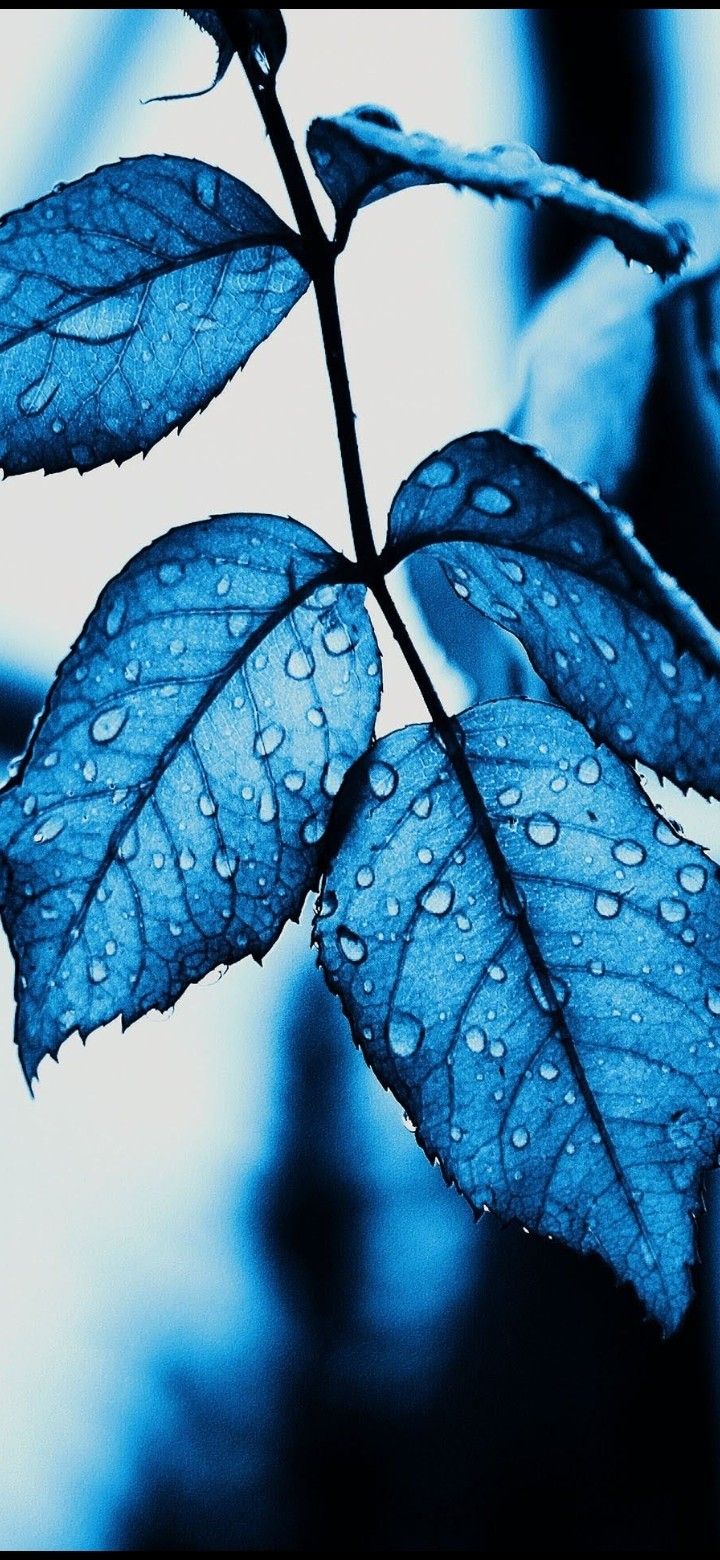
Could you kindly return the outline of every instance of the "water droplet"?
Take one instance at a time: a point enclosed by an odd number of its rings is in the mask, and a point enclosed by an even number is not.
[[[330,888],[325,887],[317,912],[318,918],[321,919],[327,918],[336,913],[338,906],[337,894]]]
[[[567,787],[567,781],[564,775],[555,776],[550,783],[550,789],[556,793],[560,793]]]
[[[186,644],[183,639],[178,637],[171,640],[168,649],[172,657],[177,657],[185,653]]]
[[[186,872],[192,870],[196,863],[196,859],[191,850],[187,847],[183,847],[179,856],[179,865],[182,871]]]
[[[428,817],[431,813],[433,804],[431,796],[426,792],[416,798],[412,804],[412,810],[415,815],[424,819]]]
[[[214,816],[217,810],[215,802],[210,796],[202,792],[198,799],[199,810],[203,816],[208,818]]]
[[[385,800],[392,796],[397,787],[398,781],[398,775],[394,768],[382,761],[376,761],[370,765],[368,776],[370,787],[373,793],[378,799]]]
[[[388,915],[395,917],[399,914],[400,908],[400,904],[395,895],[389,895],[386,900],[386,907]]]
[[[327,796],[334,797],[338,794],[349,765],[349,760],[341,758],[331,758],[325,766],[321,779],[321,786]]]
[[[515,560],[504,558],[498,558],[500,568],[512,582],[520,585],[524,583],[526,578],[524,569]]]
[[[674,679],[677,675],[677,666],[668,660],[663,659],[660,663],[660,669],[664,676],[670,680]]]
[[[469,1050],[475,1054],[479,1054],[484,1050],[487,1039],[486,1032],[481,1028],[477,1026],[471,1026],[465,1033],[465,1042]]]
[[[720,1017],[720,988],[714,987],[709,989],[706,995],[706,1004],[709,1011],[712,1015]]]
[[[59,757],[58,751],[50,751],[43,759],[43,767],[49,769],[57,765]]]
[[[122,729],[127,718],[127,711],[122,707],[114,707],[100,714],[91,725],[90,734],[95,742],[101,744],[107,743],[115,739]]]
[[[324,822],[320,818],[315,815],[311,815],[304,822],[301,829],[302,839],[308,844],[316,844],[322,837],[325,830]]]
[[[680,885],[685,891],[691,894],[700,893],[705,887],[707,880],[707,870],[699,864],[689,864],[682,867],[677,874]]]
[[[90,981],[95,984],[99,984],[105,981],[107,977],[107,968],[104,962],[98,958],[94,958],[88,964],[88,973]]]
[[[421,895],[421,902],[422,908],[432,915],[440,917],[444,915],[451,909],[454,899],[454,888],[449,882],[440,882],[433,885]]]
[[[137,681],[140,671],[140,663],[137,659],[133,659],[125,665],[124,673],[125,679],[129,682],[133,683]]]
[[[29,794],[25,799],[23,803],[22,810],[24,817],[30,817],[34,813],[37,805],[37,799],[33,794]]]
[[[511,1142],[516,1149],[521,1150],[525,1148],[529,1141],[529,1133],[526,1128],[521,1126],[513,1129],[511,1136]]]
[[[634,737],[634,730],[628,725],[624,723],[618,726],[617,731],[618,739],[623,743],[631,743]]]
[[[507,972],[503,966],[499,964],[492,964],[488,970],[489,978],[496,983],[500,983],[506,980],[507,976]]]
[[[119,858],[123,861],[128,861],[134,859],[138,852],[139,846],[139,839],[137,831],[134,827],[131,827],[119,843],[117,853]],[[98,898],[100,898],[102,892],[105,898],[104,890],[98,889]]]
[[[177,563],[173,562],[165,562],[159,566],[158,575],[160,583],[167,586],[175,584],[181,579],[183,571],[181,566]]]
[[[560,670],[563,671],[567,670],[569,663],[568,656],[560,649],[558,648],[554,650],[554,658],[557,665]]]
[[[539,1070],[541,1078],[545,1081],[555,1081],[559,1075],[559,1070],[556,1065],[549,1061],[545,1061],[541,1063]]]
[[[116,636],[123,624],[125,613],[125,602],[122,597],[118,597],[112,604],[106,617],[105,628],[107,635],[111,638]]]
[[[654,833],[658,842],[669,847],[677,847],[681,842],[680,838],[668,824],[663,819],[659,819],[655,824]]]
[[[434,858],[434,852],[428,847],[420,847],[417,852],[417,860],[423,865],[430,865]]]
[[[461,1142],[464,1136],[462,1129],[455,1125],[451,1127],[450,1136],[453,1142],[457,1143]]]
[[[301,791],[305,783],[306,777],[303,772],[295,771],[290,771],[283,776],[283,784],[288,791],[293,794]]]
[[[261,757],[268,757],[278,749],[284,741],[286,736],[285,729],[277,723],[273,722],[257,735],[254,744],[255,753]]]
[[[495,1039],[490,1042],[489,1050],[492,1057],[496,1059],[501,1059],[506,1053],[506,1047],[503,1041],[499,1039]]]
[[[665,898],[659,901],[658,910],[660,918],[670,924],[677,924],[685,920],[688,914],[688,907],[681,899]]]
[[[581,784],[589,786],[597,783],[601,777],[601,767],[597,759],[593,756],[587,756],[580,761],[576,768],[576,775]]]
[[[371,887],[375,880],[375,875],[372,869],[368,866],[362,866],[356,874],[356,883],[359,888],[364,889]]]
[[[272,790],[268,788],[264,788],[261,794],[258,809],[258,814],[259,820],[263,823],[270,823],[275,819],[277,812],[277,806],[274,794]]]
[[[58,837],[65,827],[65,819],[56,815],[45,820],[34,834],[33,839],[35,843],[46,843]]]
[[[517,805],[522,799],[522,793],[520,789],[516,787],[508,787],[499,793],[497,799],[499,804],[505,807],[512,807]]]
[[[38,415],[46,409],[59,389],[59,381],[48,374],[44,372],[41,377],[29,384],[19,395],[17,403],[20,410],[26,416]]]
[[[527,835],[531,842],[539,847],[547,847],[553,845],[559,836],[560,830],[558,823],[552,816],[542,813],[537,813],[527,820],[525,827]]]
[[[318,708],[310,708],[307,712],[307,720],[314,728],[319,729],[323,727],[325,723],[325,716],[322,710]]]
[[[155,851],[152,857],[153,865],[156,870],[162,870],[165,864],[165,856],[163,852]]]
[[[617,661],[617,651],[613,645],[607,640],[600,636],[594,636],[594,644],[604,659],[611,663]]]
[[[591,959],[588,964],[588,970],[593,976],[600,977],[605,973],[605,963],[600,959]]]
[[[448,459],[441,457],[436,457],[425,464],[417,473],[415,479],[419,485],[431,489],[444,488],[449,486],[457,479],[458,473],[453,463]]]
[[[557,608],[559,599],[555,593],[548,589],[543,589],[542,594],[543,603],[550,608]]]
[[[675,1148],[682,1149],[688,1149],[694,1146],[702,1135],[702,1128],[701,1123],[687,1112],[682,1112],[676,1120],[670,1122],[668,1129],[668,1135]]]
[[[626,866],[637,866],[645,860],[646,854],[645,850],[638,842],[630,840],[623,840],[616,843],[612,848],[612,854],[614,858]]]
[[[208,209],[212,210],[215,205],[219,192],[220,176],[219,170],[203,164],[199,168],[195,176],[195,185],[197,197],[200,203]]]
[[[353,647],[353,643],[345,624],[337,623],[323,633],[323,643],[328,654],[335,656],[340,656],[349,652]]]
[[[596,894],[594,903],[595,909],[600,916],[607,919],[615,918],[619,914],[621,907],[621,900],[617,895],[604,891],[600,891]]]
[[[215,870],[220,878],[225,881],[231,879],[237,868],[237,858],[234,854],[230,854],[222,848],[218,848],[215,853],[213,862]]]
[[[315,668],[312,656],[303,649],[295,647],[289,654],[286,661],[286,672],[294,680],[300,681],[305,680],[312,676]]]
[[[367,946],[363,939],[345,926],[340,926],[336,934],[341,950],[347,960],[354,964],[361,964],[367,957]]]
[[[514,507],[512,498],[504,491],[498,487],[477,482],[472,488],[470,494],[470,501],[473,508],[489,516],[503,516],[509,513]]]
[[[417,1050],[424,1037],[424,1028],[420,1021],[412,1014],[397,1009],[391,1015],[388,1025],[388,1041],[391,1049],[395,1055],[404,1058],[412,1056]]]

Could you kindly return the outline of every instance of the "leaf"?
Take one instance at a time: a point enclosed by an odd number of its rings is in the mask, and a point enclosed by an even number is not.
[[[344,561],[304,526],[272,516],[228,515],[173,530],[137,555],[107,587],[60,671],[17,778],[0,796],[0,874],[6,877],[2,915],[18,965],[16,1036],[26,1077],[76,1029],[83,1036],[120,1014],[125,1026],[152,1007],[168,1008],[187,986],[219,964],[265,953],[318,877],[321,842],[334,796],[348,767],[368,745],[379,699],[378,657],[360,586],[341,583]]]
[[[143,452],[204,407],[284,317],[308,286],[308,274],[292,252],[295,237],[257,194],[225,172],[185,158],[145,156],[108,166],[6,217],[0,227],[0,464],[7,475],[33,470],[59,471],[75,464],[82,470]]]
[[[287,35],[281,8],[238,8],[220,8],[216,14],[244,63],[254,65],[263,76],[274,78],[285,56],[287,45]]]
[[[358,209],[408,185],[440,182],[468,188],[491,199],[499,197],[520,201],[529,206],[549,205],[563,208],[568,215],[595,234],[608,236],[624,256],[648,264],[663,277],[681,269],[691,249],[690,233],[682,221],[661,222],[642,206],[605,191],[571,169],[545,164],[532,149],[521,144],[497,145],[478,152],[460,149],[425,133],[405,134],[395,116],[380,107],[364,106],[333,119],[315,119],[308,132],[307,147],[316,172],[338,214],[343,239]]]
[[[183,10],[183,14],[192,20],[200,29],[213,38],[217,48],[217,62],[215,76],[208,86],[191,92],[175,94],[164,94],[148,101],[155,102],[177,101],[194,98],[208,94],[223,80],[235,51],[217,12],[213,10]]]
[[[668,575],[662,574],[633,535],[630,521],[555,469],[538,452],[497,430],[461,437],[422,463],[398,492],[391,509],[387,566],[426,546],[441,563],[457,595],[514,634],[523,643],[536,670],[559,700],[623,757],[640,760],[683,786],[692,785],[704,793],[720,794],[720,638],[695,605]]]
[[[285,24],[280,9],[225,8],[211,11],[185,10],[185,14],[214,39],[218,50],[217,73],[210,85],[198,92],[174,95],[174,97],[197,97],[210,91],[223,79],[236,48],[242,60],[252,60],[264,76],[275,76],[285,55],[287,44]]]
[[[598,1251],[669,1331],[678,1325],[690,1297],[694,1215],[699,1205],[702,1167],[713,1164],[720,1127],[720,993],[718,959],[720,896],[714,868],[652,813],[630,771],[558,708],[513,699],[477,707],[460,717],[467,759],[488,806],[490,837],[504,858],[501,884],[481,828],[432,727],[412,727],[379,741],[348,782],[347,830],[324,887],[315,928],[322,968],[341,1001],[368,1062],[412,1118],[422,1147],[479,1212],[486,1207],[584,1251]]]
[[[615,496],[640,452],[643,417],[660,350],[659,337],[663,319],[689,308],[698,313],[704,296],[716,286],[720,255],[720,201],[715,197],[678,197],[651,202],[652,212],[662,221],[673,211],[680,211],[694,232],[695,250],[682,274],[663,285],[639,268],[622,276],[603,246],[594,246],[566,280],[549,295],[525,334],[519,404],[511,430],[547,450],[552,459],[578,478],[600,481],[606,494]],[[713,338],[697,328],[691,333],[688,351],[712,388]]]

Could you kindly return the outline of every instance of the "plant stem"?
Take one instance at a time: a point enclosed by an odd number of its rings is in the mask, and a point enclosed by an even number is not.
[[[388,588],[385,577],[391,558],[381,560],[374,545],[361,465],[338,307],[334,272],[338,248],[325,234],[276,93],[274,77],[266,75],[239,44],[238,52],[252,88],[291,200],[315,289],[338,434],[352,532],[360,577],[372,592],[396,640],[425,703],[433,725],[457,777],[476,828],[494,872],[505,912],[514,922],[535,978],[545,1014],[563,1045],[589,1113],[598,1132],[615,1175],[643,1237],[649,1239],[645,1221],[622,1166],[577,1051],[562,1004],[539,945],[521,893],[495,833],[491,818],[467,757],[459,723],[448,714]],[[226,20],[232,12],[219,13],[234,40],[236,35]]]

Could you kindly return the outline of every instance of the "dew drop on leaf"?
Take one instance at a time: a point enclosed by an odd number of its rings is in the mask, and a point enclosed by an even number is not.
[[[121,706],[117,706],[106,711],[99,715],[92,724],[90,730],[91,737],[97,744],[104,744],[113,741],[121,731],[127,718],[127,710]]]
[[[391,1049],[396,1056],[403,1058],[411,1057],[418,1049],[424,1037],[424,1028],[420,1021],[412,1014],[401,1011],[396,1011],[391,1014],[388,1024],[388,1041]]]
[[[538,847],[547,847],[553,845],[559,836],[560,830],[558,822],[549,814],[537,813],[527,820],[525,827],[527,835],[531,842]]]

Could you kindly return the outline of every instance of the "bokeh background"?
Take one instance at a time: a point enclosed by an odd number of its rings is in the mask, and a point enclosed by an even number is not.
[[[720,1543],[717,1213],[705,1223],[698,1298],[679,1335],[666,1344],[600,1264],[471,1214],[421,1156],[397,1106],[371,1078],[307,953],[308,918],[286,932],[261,969],[243,965],[188,992],[173,1015],[151,1015],[122,1036],[116,1024],[43,1065],[34,1102],[24,1088],[12,1045],[12,967],[3,943],[0,961],[0,1548],[27,1550],[261,1549],[669,1551]],[[520,139],[629,195],[720,184],[720,11],[569,9],[290,10],[281,97],[300,140],[311,117],[370,101],[391,105],[404,122],[473,145]],[[290,513],[348,547],[341,481],[312,299],[307,297],[218,400],[183,432],[120,469],[16,479],[0,488],[0,747],[6,759],[22,745],[56,667],[108,577],[158,532],[208,514],[240,509]],[[517,400],[519,334],[544,290],[563,278],[584,247],[577,230],[437,189],[411,190],[360,215],[339,281],[370,501],[379,526],[398,483],[429,450],[469,428],[507,424]],[[287,203],[239,66],[212,94],[190,102],[148,103],[157,94],[190,91],[212,79],[214,48],[176,9],[3,10],[0,14],[0,207],[7,210],[116,157],[162,150],[224,164],[256,186],[287,216]],[[720,566],[715,444],[697,435],[698,410],[678,386],[682,339],[668,326],[629,494],[644,535],[719,621]],[[440,576],[419,571],[396,587],[451,704],[531,685],[521,653],[444,594]],[[382,730],[424,714],[384,635],[386,678]],[[687,528],[702,536],[687,580]],[[425,622],[433,609],[444,629],[433,646]]]

